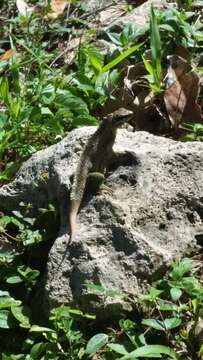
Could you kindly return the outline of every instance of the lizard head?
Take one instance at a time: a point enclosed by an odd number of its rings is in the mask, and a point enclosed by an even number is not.
[[[133,112],[129,110],[122,108],[120,108],[107,116],[106,119],[105,119],[108,124],[108,126],[112,126],[114,128],[118,128],[124,124],[125,123],[129,121],[133,116]]]

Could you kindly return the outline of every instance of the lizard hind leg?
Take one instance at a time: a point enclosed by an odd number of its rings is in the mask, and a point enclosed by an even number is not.
[[[86,186],[86,189],[88,193],[93,194],[97,194],[99,190],[103,185],[105,178],[104,174],[99,172],[90,172],[88,175]]]
[[[97,172],[92,172],[88,174],[87,185],[87,192],[92,194],[101,195],[106,195],[104,194],[112,195],[112,190],[108,186],[104,184],[105,177],[103,173]]]

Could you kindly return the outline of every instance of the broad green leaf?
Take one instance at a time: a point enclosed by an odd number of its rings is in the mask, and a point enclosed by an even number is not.
[[[170,273],[170,277],[174,280],[181,280],[184,275],[188,273],[190,273],[194,266],[194,262],[191,259],[185,258],[178,263],[174,262],[172,266],[173,266],[173,270]]]
[[[102,286],[90,283],[89,283],[85,284],[85,286],[86,288],[91,290],[95,290],[96,292],[105,293],[106,289],[103,287]]]
[[[8,216],[6,215],[0,218],[0,232],[5,230],[7,226],[7,225],[12,223],[13,224],[19,228],[22,228],[22,224],[15,218],[12,216]]]
[[[182,290],[178,288],[177,288],[174,287],[170,289],[170,294],[173,301],[177,301],[181,296],[182,294]]]
[[[159,309],[162,311],[175,311],[177,312],[179,308],[176,304],[168,303],[160,303],[159,305]]]
[[[11,316],[10,313],[10,311],[6,310],[0,310],[0,328],[5,329],[13,328],[14,326],[14,321]]]
[[[55,330],[49,328],[36,325],[32,325],[29,331],[32,332],[42,333],[45,332],[45,333],[48,332],[54,332],[55,334]]]
[[[122,44],[120,40],[120,34],[116,33],[108,33],[107,31],[107,35],[111,41],[112,42],[118,46],[122,46]]]
[[[73,127],[85,126],[89,125],[90,126],[94,125],[93,126],[98,124],[98,122],[96,118],[95,117],[88,114],[84,114],[84,115],[75,116],[72,122]]]
[[[163,320],[165,321],[153,319],[143,319],[142,322],[143,325],[146,325],[153,328],[157,330],[166,331],[164,330],[172,329],[178,327],[181,323],[181,319],[174,317],[172,318],[167,318]]]
[[[77,88],[83,91],[84,91],[87,95],[89,91],[93,92],[94,91],[94,87],[91,81],[88,77],[83,74],[78,74],[80,75],[73,76],[70,79],[71,84],[73,84],[77,86]]]
[[[135,45],[126,50],[121,54],[117,57],[102,68],[102,72],[104,73],[108,71],[114,67],[127,57],[129,56],[140,48],[144,43],[143,41],[142,43]]]
[[[17,306],[21,305],[21,301],[20,300],[16,300],[9,295],[9,293],[6,294],[8,295],[0,295],[0,309],[10,308],[12,306]]]
[[[171,359],[178,360],[179,360],[179,358],[175,351],[170,348],[166,346],[160,345],[146,345],[144,346],[139,348],[120,358],[115,360],[132,360],[141,357],[145,358],[146,357],[153,357],[160,358],[162,357],[161,354],[168,355]]]
[[[53,85],[50,84],[48,85],[44,88],[43,89],[41,93],[41,99],[43,103],[48,105],[52,103],[54,101],[55,95],[55,89]]]
[[[203,67],[196,67],[198,68],[193,68],[192,71],[194,72],[198,72],[203,73]]]
[[[47,107],[41,107],[41,114],[43,115],[47,115],[54,116],[54,115],[51,110]]]
[[[168,31],[174,33],[175,31],[173,27],[168,24],[161,24],[160,26],[159,24],[159,29],[166,31]]]
[[[16,275],[17,276],[11,276],[6,279],[6,282],[10,284],[17,284],[23,282],[22,278],[20,276]]]
[[[108,335],[104,334],[103,332],[92,337],[88,342],[86,348],[86,353],[92,356],[92,355],[96,354],[96,352],[104,346],[108,341]]]
[[[13,315],[20,323],[21,327],[26,328],[30,328],[30,324],[28,314],[28,312],[26,308],[22,306],[12,306],[11,309],[11,311]]]
[[[12,162],[8,162],[4,171],[0,173],[0,180],[3,181],[11,180],[16,173],[18,169],[19,169],[22,162],[20,161],[14,161],[16,162],[10,161]]]
[[[165,326],[167,330],[175,328],[179,326],[180,326],[181,322],[182,322],[180,318],[172,317],[174,318],[166,318],[164,321]]]
[[[43,359],[42,355],[44,354],[47,347],[47,345],[51,345],[52,344],[48,344],[44,342],[39,342],[41,343],[37,343],[33,345],[30,352],[31,358],[33,360]],[[52,357],[49,358],[52,359]]]
[[[153,287],[151,287],[149,293],[149,294],[143,296],[142,299],[145,301],[153,301],[157,299],[162,292],[163,294],[163,290],[159,290]]]
[[[89,114],[89,111],[86,103],[81,98],[74,95],[69,91],[67,90],[58,90],[54,101],[56,105],[72,112],[74,113],[72,114],[78,114],[80,115],[85,114]]]
[[[143,319],[142,322],[142,324],[152,328],[158,330],[164,331],[166,329],[162,321],[161,320],[151,319]]]
[[[28,354],[27,356],[22,354],[15,355],[11,354],[13,355],[6,355],[4,352],[2,355],[2,360],[33,360]]]
[[[104,60],[104,56],[103,56],[98,48],[94,46],[89,46],[87,49],[87,53],[89,57],[89,59],[93,67],[99,72],[101,72],[103,65]]]
[[[128,353],[124,346],[125,345],[119,344],[107,344],[108,347],[114,351],[122,355],[127,355]]]

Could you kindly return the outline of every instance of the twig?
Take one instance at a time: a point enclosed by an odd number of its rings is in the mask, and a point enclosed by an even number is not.
[[[67,11],[67,16],[66,14],[67,20],[69,18],[70,14],[71,1],[68,2]]]
[[[69,43],[72,38],[72,37],[71,33],[70,36],[68,40],[68,43],[65,50],[64,50],[53,60],[49,66],[52,67],[59,58],[60,58],[69,51],[72,50],[68,48]]]
[[[100,12],[107,9],[108,8],[114,5],[117,5],[117,1],[115,0],[113,1],[107,5],[105,5],[102,7],[95,9],[92,11],[88,13],[86,13],[82,15],[78,18],[83,19],[84,19],[92,15],[95,15]]]

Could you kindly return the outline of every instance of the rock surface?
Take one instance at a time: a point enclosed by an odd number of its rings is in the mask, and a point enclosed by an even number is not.
[[[8,185],[4,185],[0,190],[0,200],[1,206],[8,210],[17,209],[20,201],[31,202],[35,209],[46,206],[50,203],[54,202],[60,213],[60,230],[57,238],[53,245],[48,258],[44,290],[44,304],[51,306],[62,303],[68,303],[80,306],[84,310],[103,310],[103,304],[98,303],[98,298],[93,291],[83,288],[86,283],[99,284],[108,289],[115,289],[135,295],[143,291],[146,284],[157,277],[165,268],[168,262],[190,253],[203,241],[203,235],[198,229],[202,226],[203,212],[203,143],[194,142],[183,143],[141,132],[133,133],[123,129],[119,130],[114,148],[116,152],[126,152],[128,160],[125,165],[121,164],[109,170],[106,182],[113,190],[113,195],[92,196],[88,199],[84,199],[78,218],[77,230],[74,242],[68,247],[67,223],[68,215],[68,196],[71,186],[71,180],[79,156],[87,138],[96,129],[93,127],[83,127],[72,132],[59,143],[39,152],[34,155],[23,165],[14,181]],[[118,312],[125,306],[123,299],[118,297],[114,298],[108,297],[105,302],[106,314]]]
[[[84,3],[87,11],[93,12],[93,19],[91,23],[94,27],[96,23],[101,30],[106,30],[117,25],[122,26],[130,22],[134,23],[138,26],[141,25],[145,25],[149,18],[150,8],[153,5],[155,9],[164,10],[166,6],[166,3],[168,7],[169,5],[166,0],[143,0],[137,1],[119,0],[115,1],[105,0],[86,0],[82,3]],[[130,12],[128,9],[128,5],[132,4],[132,9]],[[104,10],[98,10],[102,8]]]
[[[17,209],[20,201],[31,202],[35,209],[45,206],[49,203],[54,202],[60,213],[60,229],[58,237],[55,241],[49,254],[45,279],[44,295],[44,304],[51,306],[62,303],[79,304],[82,309],[90,311],[103,308],[93,290],[87,290],[84,285],[88,283],[99,284],[108,289],[115,289],[135,295],[141,293],[147,284],[154,279],[164,271],[169,261],[194,252],[195,248],[203,242],[203,232],[199,231],[202,225],[203,213],[203,143],[193,142],[183,143],[141,132],[134,133],[123,129],[119,130],[114,148],[116,152],[123,152],[127,153],[128,162],[109,169],[106,182],[113,190],[113,195],[92,196],[84,199],[78,218],[76,235],[72,244],[67,248],[68,237],[67,233],[68,203],[68,196],[71,186],[72,177],[80,153],[88,136],[93,133],[95,127],[83,127],[72,132],[59,143],[37,153],[24,163],[13,182],[0,188],[0,205],[8,210]],[[123,299],[118,297],[113,298],[109,297],[105,300],[106,314],[119,312],[125,304]]]

